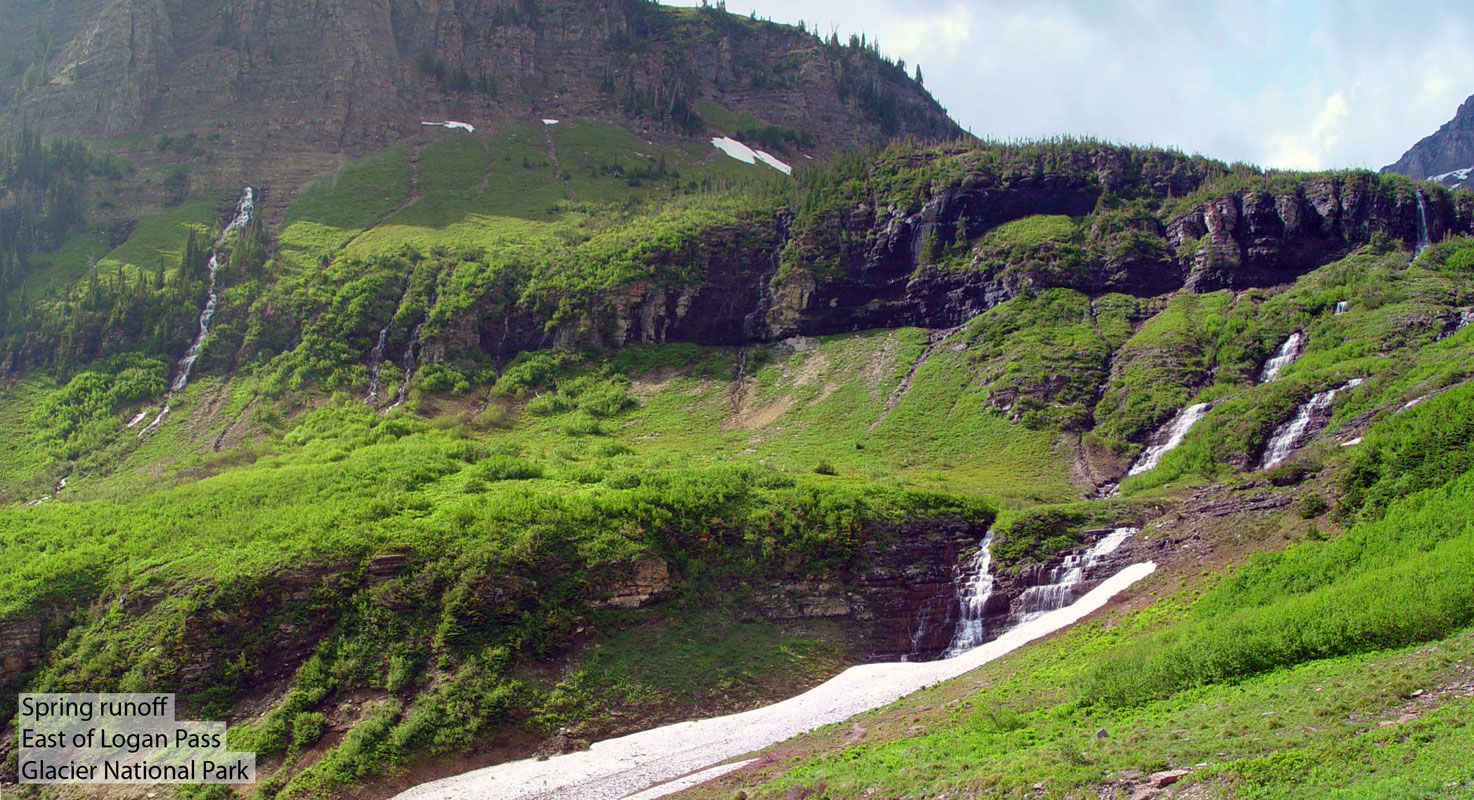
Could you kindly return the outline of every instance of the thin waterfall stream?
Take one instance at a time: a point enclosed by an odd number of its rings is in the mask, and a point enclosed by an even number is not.
[[[1270,469],[1286,460],[1323,428],[1329,420],[1329,410],[1335,398],[1339,392],[1359,386],[1365,379],[1356,378],[1339,387],[1314,394],[1307,402],[1298,407],[1295,416],[1278,426],[1273,433],[1264,453],[1259,469],[1264,470]]]
[[[364,402],[371,404],[377,403],[380,384],[380,375],[387,338],[390,326],[386,325],[379,332],[375,346],[371,349],[369,363],[370,381],[368,390]]]
[[[1172,418],[1164,428],[1153,438],[1160,438],[1160,442],[1145,449],[1127,472],[1127,476],[1134,476],[1153,469],[1164,455],[1179,446],[1192,427],[1204,416],[1211,407],[1211,403],[1198,403],[1185,408]]]
[[[1273,381],[1277,378],[1281,370],[1299,358],[1303,350],[1306,338],[1303,332],[1297,330],[1291,333],[1287,338],[1276,350],[1261,370],[1258,382],[1262,384]],[[1336,314],[1343,313],[1344,302],[1337,305]]]
[[[407,397],[413,375],[417,365],[417,351],[421,332],[425,322],[421,322],[413,329],[404,355],[403,366],[403,380],[397,392],[396,399],[386,410],[391,410],[403,405]]]
[[[233,218],[220,233],[208,254],[209,284],[206,303],[199,316],[198,333],[187,352],[176,365],[175,376],[159,413],[138,435],[143,436],[156,430],[162,423],[170,411],[175,394],[187,387],[194,366],[200,355],[217,307],[218,297],[217,277],[220,266],[220,252],[230,234],[244,229],[249,223],[254,212],[255,193],[251,187],[246,187],[239,198]]]
[[[1418,210],[1418,240],[1414,257],[1419,256],[1431,246],[1429,230],[1427,219],[1427,211],[1425,198],[1421,190],[1417,190],[1416,194]]]
[[[995,534],[989,529],[976,554],[959,577],[957,596],[959,616],[954,637],[941,658],[951,658],[974,648],[983,643],[986,633],[984,622],[986,606],[992,595],[996,581],[991,570],[992,558],[990,549]]]
[[[1090,570],[1099,564],[1101,560],[1115,551],[1139,530],[1134,527],[1119,527],[1112,530],[1092,544],[1085,552],[1068,556],[1057,566],[1049,570],[1044,578],[1045,582],[1026,589],[1015,601],[1012,613],[1020,625],[1068,605],[1081,583],[1085,581]]]

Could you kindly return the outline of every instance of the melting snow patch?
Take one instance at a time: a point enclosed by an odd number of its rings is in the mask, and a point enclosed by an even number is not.
[[[551,126],[551,125],[558,125],[560,121],[556,119],[542,119],[542,124]]]
[[[1445,179],[1452,178],[1458,181],[1463,181],[1468,179],[1471,172],[1474,172],[1474,167],[1468,167],[1460,169],[1454,170],[1429,177],[1427,180],[1435,182],[1443,182]]]
[[[1361,437],[1357,437],[1352,439],[1345,442],[1341,443],[1340,447],[1347,447],[1354,446],[1361,443],[1364,439]]]
[[[401,800],[522,800],[564,798],[583,800],[619,800],[670,780],[768,746],[816,728],[892,702],[923,687],[957,677],[1041,637],[1068,626],[1104,606],[1109,599],[1156,570],[1152,562],[1126,567],[1072,604],[1015,627],[998,638],[952,659],[920,663],[875,663],[854,667],[808,692],[776,704],[733,715],[678,723],[596,743],[591,748],[544,761],[514,761],[417,786],[395,797]]]
[[[424,126],[436,126],[443,127],[447,129],[458,129],[463,130],[469,133],[474,133],[475,128],[472,124],[450,120],[441,122],[427,121],[420,122]]]
[[[732,158],[748,164],[755,164],[759,161],[787,175],[791,175],[792,167],[764,151],[755,150],[740,142],[729,137],[718,137],[711,140],[712,144]]]
[[[627,796],[622,800],[654,800],[697,785],[710,781],[753,763],[758,759],[748,759],[739,762],[717,766],[667,783],[662,784],[648,790]]]

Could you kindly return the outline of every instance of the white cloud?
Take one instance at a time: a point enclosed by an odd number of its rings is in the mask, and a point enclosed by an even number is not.
[[[939,55],[955,57],[964,44],[968,43],[972,37],[972,15],[969,9],[960,3],[945,11],[936,13],[892,16],[887,22],[884,29],[892,39],[893,47],[887,48],[913,63]]]
[[[1341,140],[1349,115],[1349,106],[1345,94],[1338,91],[1327,97],[1320,110],[1307,129],[1298,129],[1279,135],[1273,143],[1266,161],[1266,166],[1285,168],[1318,169],[1330,166],[1329,159]]]
[[[1437,129],[1474,90],[1474,20],[1461,0],[1254,0],[1242,3],[1182,2],[1178,0],[1029,0],[728,0],[728,9],[793,23],[803,19],[827,33],[868,33],[889,55],[922,65],[928,88],[966,128],[983,137],[1013,139],[1065,134],[1090,135],[1117,141],[1171,146],[1220,158],[1299,168],[1362,166],[1377,168],[1398,158],[1413,143]]]

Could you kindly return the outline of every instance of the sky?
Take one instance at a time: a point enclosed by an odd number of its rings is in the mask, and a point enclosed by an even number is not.
[[[1243,0],[1237,3],[1184,0],[727,0],[727,10],[841,34],[862,33],[878,39],[882,53],[922,67],[925,85],[961,125],[982,138],[1005,140],[1073,134],[1126,143],[1168,146],[1229,161],[1244,161],[1268,167],[1307,169],[1385,166],[1448,120],[1474,89],[1474,9],[1464,0]],[[675,5],[698,5],[701,0],[663,0]]]

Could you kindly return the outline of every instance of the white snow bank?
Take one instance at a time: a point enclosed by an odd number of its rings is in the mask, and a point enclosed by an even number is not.
[[[1441,182],[1451,177],[1459,181],[1463,181],[1468,179],[1471,172],[1474,172],[1474,167],[1467,167],[1460,169],[1454,170],[1429,177],[1427,180],[1435,182]]]
[[[469,133],[474,133],[475,127],[471,124],[458,121],[449,120],[441,122],[427,121],[420,122],[424,126],[436,126],[443,127],[447,129],[458,129],[463,130]]]
[[[764,151],[755,150],[740,142],[729,137],[718,137],[711,140],[712,144],[730,157],[748,164],[754,164],[760,161],[786,175],[791,175],[792,167]]]
[[[667,783],[663,783],[648,790],[627,796],[621,800],[654,800],[693,787],[722,776],[753,763],[758,760],[754,758],[710,768]]]
[[[560,121],[556,119],[542,119],[542,124],[551,126],[551,125],[558,125]]]
[[[397,796],[396,800],[531,800],[617,800],[670,780],[892,702],[923,687],[964,674],[1027,643],[1068,626],[1104,606],[1111,597],[1155,571],[1154,562],[1128,566],[1071,605],[1046,614],[1008,631],[1003,636],[954,658],[934,662],[866,664],[852,668],[808,692],[773,705],[728,716],[674,724],[594,744],[591,749],[541,761],[527,760],[511,762],[416,786]]]

